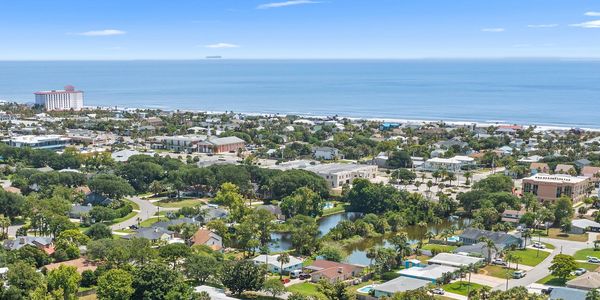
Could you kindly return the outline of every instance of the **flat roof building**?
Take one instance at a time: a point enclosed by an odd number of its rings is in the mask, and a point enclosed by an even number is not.
[[[24,147],[29,147],[35,149],[41,149],[58,150],[63,148],[70,143],[71,139],[60,135],[45,135],[41,136],[29,135],[22,136],[17,136],[2,140],[2,141],[10,146],[19,148]]]
[[[523,179],[523,193],[531,193],[537,196],[540,201],[554,201],[562,196],[566,196],[574,200],[572,202],[580,202],[586,195],[591,182],[588,177],[580,176],[573,176],[561,174],[552,174],[538,173],[534,175]]]
[[[324,178],[328,183],[331,188],[337,188],[341,187],[345,184],[351,184],[353,180],[357,178],[370,179],[374,179],[377,173],[378,167],[373,165],[346,164],[338,163],[331,164],[312,165],[305,168],[305,170],[311,171]]]
[[[83,91],[77,91],[72,85],[67,85],[64,90],[59,90],[41,91],[34,93],[35,97],[35,104],[39,105],[44,106],[46,110],[51,111],[55,110],[57,111],[74,109],[72,110],[78,111],[83,109],[84,102]]]

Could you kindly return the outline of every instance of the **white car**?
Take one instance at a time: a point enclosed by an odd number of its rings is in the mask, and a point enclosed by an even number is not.
[[[500,265],[505,266],[506,264],[506,262],[499,258],[497,258],[493,260],[492,263],[492,264],[496,265]]]
[[[600,263],[600,259],[596,257],[588,257],[588,262],[593,263]]]
[[[538,242],[535,242],[532,246],[535,248],[541,249],[545,249],[547,247],[543,244]]]
[[[584,274],[588,271],[584,268],[577,268],[573,273],[574,275],[579,276]]]
[[[437,295],[444,295],[445,293],[446,292],[442,289],[440,288],[436,288],[432,290],[431,289],[431,293]]]

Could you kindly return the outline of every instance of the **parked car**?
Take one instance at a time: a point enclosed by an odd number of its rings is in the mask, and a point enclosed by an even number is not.
[[[526,275],[525,271],[519,270],[514,272],[513,273],[513,277],[514,279],[518,279],[522,278]]]
[[[541,290],[542,294],[548,295],[551,294],[551,293],[553,289],[552,287],[549,287]]]
[[[535,242],[532,246],[535,248],[541,249],[545,249],[546,247],[545,245],[539,242]]]
[[[588,271],[584,268],[577,268],[573,273],[574,275],[579,276],[584,274]]]
[[[289,274],[291,278],[299,278],[302,273],[303,273],[302,270],[293,270],[292,272],[291,270]]]
[[[499,258],[497,258],[493,260],[492,263],[492,264],[496,265],[500,265],[505,266],[506,264],[506,262]]]
[[[304,274],[300,274],[299,277],[300,280],[306,280],[311,278],[311,275],[309,274],[302,273]]]
[[[284,284],[286,284],[290,282],[290,279],[288,278],[285,278],[281,279],[281,282]]]
[[[442,289],[440,288],[436,288],[432,290],[431,289],[431,293],[435,295],[444,295],[445,293],[446,292]]]
[[[600,263],[600,259],[596,257],[590,257],[592,256],[588,257],[588,262],[593,263]]]

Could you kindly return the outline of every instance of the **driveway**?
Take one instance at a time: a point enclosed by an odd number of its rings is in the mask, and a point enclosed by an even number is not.
[[[593,242],[579,242],[564,240],[545,238],[541,238],[542,242],[551,244],[555,246],[555,248],[547,258],[539,264],[527,272],[526,276],[520,279],[509,279],[508,289],[519,286],[529,286],[539,280],[549,275],[548,269],[551,265],[552,258],[558,254],[565,254],[572,255],[577,251],[586,248],[593,247]],[[493,290],[504,290],[506,287],[506,283],[494,286]],[[591,236],[589,240],[593,240]]]

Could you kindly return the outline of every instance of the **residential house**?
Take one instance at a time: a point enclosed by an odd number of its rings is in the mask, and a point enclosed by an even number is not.
[[[190,224],[198,226],[202,225],[200,224],[202,223],[198,221],[194,218],[191,218],[185,217],[183,218],[171,219],[164,221],[157,222],[151,225],[154,227],[158,227],[164,229],[169,229],[169,227],[184,224]]]
[[[509,209],[505,210],[502,214],[501,220],[502,222],[519,223],[521,218],[526,212],[527,211],[523,208],[520,210],[515,210]]]
[[[600,273],[596,272],[588,272],[586,273],[568,281],[567,280],[566,287],[583,290],[589,290],[596,289],[600,288]]]
[[[223,251],[223,242],[222,237],[208,229],[203,229],[201,228],[192,236],[191,241],[192,245],[204,245],[209,247],[215,251]]]
[[[318,160],[334,160],[343,159],[343,156],[338,149],[331,147],[315,147],[313,150],[313,157]]]
[[[572,225],[571,228],[571,233],[580,234],[582,234],[589,231],[594,232],[600,232],[600,223],[591,220],[585,219],[578,219],[570,221]]]
[[[83,216],[88,215],[92,209],[92,204],[83,205],[77,204],[73,204],[69,213],[69,218],[76,219],[82,219]]]
[[[534,175],[538,173],[548,173],[550,172],[550,168],[548,164],[546,163],[542,163],[536,162],[530,164],[530,171],[532,175]]]
[[[516,235],[509,234],[502,232],[497,232],[479,229],[473,228],[466,228],[459,236],[459,240],[465,245],[471,245],[479,243],[482,237],[491,239],[495,243],[497,248],[501,249],[505,249],[513,245],[519,247],[522,245],[523,241],[521,237]]]
[[[286,219],[280,207],[276,205],[271,205],[273,204],[269,205],[260,205],[255,208],[258,210],[265,210],[271,213],[276,219],[280,220],[284,220]]]
[[[453,252],[458,254],[472,256],[482,257],[490,262],[492,258],[496,257],[498,250],[493,248],[488,249],[487,244],[483,242],[478,242],[478,243],[467,245],[463,245],[455,249]]]
[[[202,207],[203,213],[201,217],[203,223],[207,223],[213,220],[223,219],[227,217],[230,213],[225,209],[218,207],[210,205],[207,205]]]
[[[421,288],[427,287],[432,281],[426,280],[401,276],[387,282],[373,286],[373,294],[376,298],[391,297],[395,294],[398,293],[414,290]]]
[[[214,300],[237,300],[239,299],[227,296],[224,290],[210,286],[204,285],[200,286],[198,286],[194,288],[194,292],[197,293],[205,292],[209,294],[209,299]]]
[[[433,264],[423,267],[414,267],[398,271],[398,274],[403,277],[408,277],[417,279],[426,280],[432,283],[435,283],[446,274],[452,274],[460,268],[444,265]]]
[[[590,181],[596,184],[600,181],[600,167],[586,166],[584,166],[581,172],[582,176],[589,178],[590,178]]]
[[[123,236],[121,237],[125,239],[140,238],[144,238],[149,240],[155,243],[158,242],[167,242],[167,243],[175,238],[174,232],[158,227],[143,227],[138,229],[135,233]]]
[[[458,254],[446,253],[439,253],[428,261],[428,264],[433,265],[438,265],[461,268],[459,267],[471,266],[479,264],[483,262],[483,258],[479,257],[475,257]]]
[[[580,168],[581,170],[584,167],[591,165],[591,161],[587,159],[583,158],[585,159],[580,159],[574,162],[576,166]]]
[[[554,172],[556,174],[576,174],[576,171],[574,166],[572,165],[562,164],[558,164],[555,169]]]
[[[341,263],[325,260],[315,260],[312,264],[304,268],[306,270],[311,273],[311,282],[318,282],[321,280],[325,280],[331,282],[340,281],[344,281],[356,277],[360,275],[364,268],[363,266]]]
[[[564,299],[573,300],[587,300],[586,296],[587,296],[588,291],[579,289],[563,287],[552,287],[552,290],[549,296],[549,300],[566,300]]]
[[[282,265],[277,259],[280,255],[266,255],[262,254],[251,260],[257,265],[262,265],[266,264],[268,268],[269,272],[274,273],[283,274],[287,274],[292,271],[297,270],[301,270],[303,266],[303,261],[300,259],[293,256],[289,256],[289,262]]]
[[[36,236],[18,236],[13,240],[5,240],[3,243],[4,248],[8,250],[18,250],[27,245],[34,246],[50,255],[55,251],[52,237]]]

